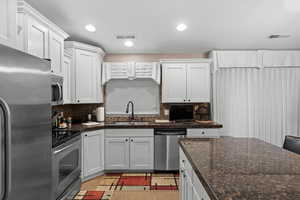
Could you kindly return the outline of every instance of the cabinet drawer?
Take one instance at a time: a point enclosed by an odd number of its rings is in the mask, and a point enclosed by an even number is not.
[[[106,129],[105,132],[105,137],[153,137],[154,135],[154,130],[152,129]]]
[[[188,129],[187,132],[187,137],[209,138],[216,138],[220,137],[219,130],[220,129]]]

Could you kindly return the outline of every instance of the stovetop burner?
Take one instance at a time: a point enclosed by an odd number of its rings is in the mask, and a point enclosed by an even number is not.
[[[81,134],[80,133],[79,131],[75,131],[64,129],[53,129],[52,132],[52,148],[54,148],[70,140],[75,137],[76,137]]]

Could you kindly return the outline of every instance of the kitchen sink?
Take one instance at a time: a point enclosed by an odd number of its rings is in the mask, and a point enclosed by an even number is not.
[[[128,121],[126,122],[113,122],[112,125],[119,125],[123,126],[134,125],[148,125],[151,123],[149,122],[134,121]]]

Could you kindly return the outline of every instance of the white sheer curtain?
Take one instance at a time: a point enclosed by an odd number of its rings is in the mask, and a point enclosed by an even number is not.
[[[285,135],[300,135],[300,68],[265,68],[261,69],[251,68],[231,68],[229,69],[219,69],[214,75],[214,119],[224,125],[223,132],[226,135],[238,137],[255,137],[276,145],[282,146]]]

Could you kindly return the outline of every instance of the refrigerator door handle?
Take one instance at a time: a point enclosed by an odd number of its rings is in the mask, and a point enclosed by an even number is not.
[[[11,115],[9,107],[7,103],[1,98],[0,99],[0,110],[2,111],[3,115],[3,124],[0,124],[4,126],[4,127],[0,129],[4,131],[0,136],[1,136],[1,153],[4,152],[1,157],[1,164],[2,162],[1,171],[1,188],[0,199],[3,199],[8,196],[9,193],[11,188]]]

